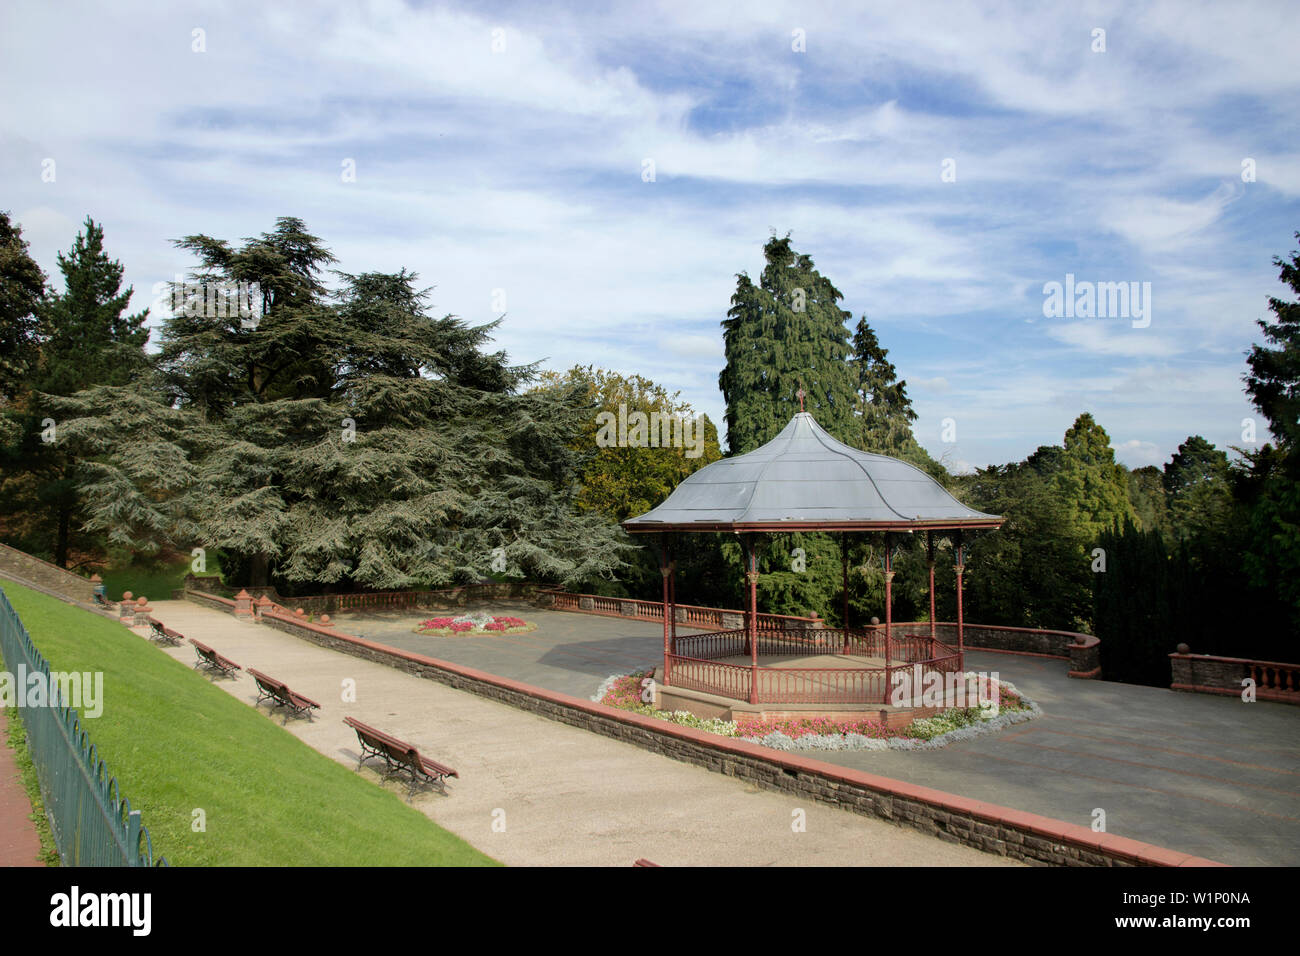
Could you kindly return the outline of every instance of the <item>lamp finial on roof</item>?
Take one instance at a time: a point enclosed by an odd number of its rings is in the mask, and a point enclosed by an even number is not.
[[[800,410],[802,414],[804,411],[804,400],[807,394],[801,386],[797,391],[796,394],[800,402]]]

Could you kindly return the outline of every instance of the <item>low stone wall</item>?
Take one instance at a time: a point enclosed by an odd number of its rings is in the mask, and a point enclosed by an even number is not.
[[[228,612],[233,613],[236,604],[234,600],[200,591],[187,590],[184,594],[185,599],[204,606],[211,607]]]
[[[1243,682],[1249,678],[1255,681],[1255,695],[1257,699],[1296,704],[1300,704],[1300,665],[1184,653],[1169,654],[1172,674],[1171,689],[1240,697],[1245,689]]]
[[[0,570],[16,580],[37,585],[44,590],[79,602],[92,603],[95,583],[91,580],[9,546],[0,544]]]
[[[183,590],[195,590],[213,594],[221,594],[229,590],[224,585],[219,575],[197,575],[190,573],[185,576]]]
[[[1095,679],[1101,677],[1100,642],[1095,636],[1074,632],[965,623],[963,627],[963,644],[968,648],[1026,655],[1041,656],[1071,661],[1070,677]],[[936,622],[935,626],[937,638],[952,647],[957,644],[957,626],[955,622]],[[910,632],[928,634],[929,622],[909,622],[892,625],[896,629],[905,629]]]
[[[1219,866],[1216,862],[1052,819],[978,801],[691,729],[376,643],[275,612],[263,613],[261,623],[299,638],[575,726],[802,799],[811,799],[918,829],[939,838],[1032,863],[1055,865],[1127,866]]]

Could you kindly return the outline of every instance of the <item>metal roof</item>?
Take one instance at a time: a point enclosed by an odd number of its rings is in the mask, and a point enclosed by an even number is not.
[[[665,501],[649,512],[622,522],[628,532],[679,530],[701,531],[950,529],[999,526],[1003,518],[966,508],[924,471],[898,459],[855,449],[834,439],[806,412],[801,412],[772,440],[750,453],[713,462],[682,481]]]

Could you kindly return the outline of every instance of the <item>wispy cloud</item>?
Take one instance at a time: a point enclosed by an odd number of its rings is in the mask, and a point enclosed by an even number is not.
[[[954,463],[1007,461],[1055,441],[1084,409],[1109,429],[1120,459],[1142,465],[1198,431],[1222,446],[1239,441],[1242,358],[1278,285],[1271,259],[1292,250],[1300,223],[1300,156],[1294,145],[1300,78],[1287,67],[1298,41],[1288,4],[1091,4],[1076,10],[1021,4],[905,4],[860,11],[829,5],[768,3],[737,10],[688,1],[608,7],[375,1],[333,8],[238,3],[175,9],[135,3],[50,5],[31,0],[0,8],[0,74],[14,95],[0,101],[0,168],[11,209],[49,272],[87,212],[102,222],[142,306],[152,285],[190,267],[169,241],[199,231],[237,240],[269,228],[275,215],[300,215],[351,270],[412,268],[432,287],[437,308],[481,323],[507,313],[497,341],[519,362],[545,357],[552,368],[593,363],[653,377],[720,421],[720,328],[738,272],[759,273],[765,237],[788,231],[845,295],[844,307],[872,321],[917,403],[917,439]],[[1044,319],[1042,285],[1070,274],[1095,281],[1151,281],[1156,312],[1145,330],[1119,320]],[[941,441],[942,418],[958,420],[957,443]],[[45,158],[57,161],[56,182],[40,179]],[[341,180],[343,162],[355,163],[356,182]]]

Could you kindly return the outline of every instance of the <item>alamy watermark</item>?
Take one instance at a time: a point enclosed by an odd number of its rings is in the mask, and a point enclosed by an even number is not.
[[[1133,328],[1146,328],[1151,324],[1152,297],[1151,282],[1103,282],[1077,281],[1073,273],[1067,273],[1064,284],[1053,280],[1043,285],[1044,300],[1043,315],[1048,318],[1131,318]]]
[[[929,707],[943,709],[978,707],[984,717],[996,717],[1000,713],[999,672],[942,673],[924,668],[918,664],[909,669],[896,669],[891,676],[893,687],[890,698],[891,706]]]
[[[169,313],[174,316],[202,316],[208,318],[239,318],[243,328],[256,328],[263,314],[263,295],[258,282],[217,279],[189,279],[177,274],[175,281],[155,283],[152,290],[155,298],[151,310],[160,313]]]
[[[42,671],[28,671],[25,664],[20,663],[16,673],[0,670],[0,707],[71,707],[79,710],[82,717],[95,718],[101,716],[103,708],[103,672],[68,672],[52,671],[48,676]]]
[[[674,447],[685,448],[685,458],[698,458],[703,454],[705,441],[702,417],[684,417],[658,411],[644,412],[637,410],[629,413],[626,404],[620,403],[617,415],[611,411],[600,412],[596,417],[596,423],[599,427],[596,438],[597,447]]]

